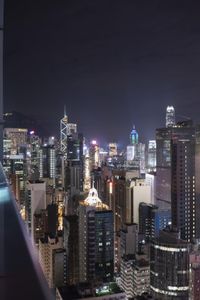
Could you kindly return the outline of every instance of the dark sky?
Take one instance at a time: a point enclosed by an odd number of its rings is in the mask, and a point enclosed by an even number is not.
[[[87,137],[98,138],[102,141],[111,141],[128,142],[129,131],[134,123],[142,139],[154,138],[155,127],[163,126],[165,122],[165,110],[167,105],[174,105],[177,114],[191,117],[196,121],[200,121],[200,6],[199,1],[179,1],[173,0],[163,1],[145,0],[6,0],[5,33],[5,111],[16,110],[34,116],[43,121],[45,126],[49,126],[49,133],[57,133],[59,129],[59,119],[63,114],[63,107],[65,103],[70,122],[76,122],[79,128]]]

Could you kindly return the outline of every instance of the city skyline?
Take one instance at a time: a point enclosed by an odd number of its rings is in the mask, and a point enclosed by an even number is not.
[[[4,65],[5,79],[5,111],[18,110],[26,114],[31,114],[41,121],[56,135],[58,122],[63,113],[63,106],[66,105],[67,114],[71,117],[72,122],[77,122],[81,132],[108,142],[112,139],[124,143],[129,138],[124,135],[130,130],[134,122],[142,140],[154,139],[154,129],[164,126],[165,107],[172,104],[179,114],[193,119],[198,122],[198,104],[200,93],[198,82],[200,62],[198,56],[200,45],[199,41],[198,4],[191,6],[179,1],[175,3],[162,3],[145,1],[138,3],[116,1],[96,3],[92,1],[79,1],[75,3],[57,3],[44,1],[38,4],[31,0],[28,4],[23,0],[18,4],[11,0],[6,2],[5,13],[5,61]],[[44,109],[38,109],[43,102]]]

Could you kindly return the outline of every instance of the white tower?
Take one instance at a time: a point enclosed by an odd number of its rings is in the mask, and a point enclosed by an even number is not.
[[[61,150],[66,156],[67,152],[67,143],[68,127],[68,118],[66,114],[66,108],[64,105],[64,116],[60,121],[60,136]]]
[[[166,111],[166,127],[173,127],[175,124],[175,110],[173,106],[167,106]]]

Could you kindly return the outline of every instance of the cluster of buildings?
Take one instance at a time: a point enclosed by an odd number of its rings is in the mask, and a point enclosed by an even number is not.
[[[199,299],[200,281],[200,252],[199,248],[200,232],[200,125],[194,125],[190,119],[175,123],[175,112],[173,106],[168,106],[166,112],[166,127],[156,129],[156,140],[151,140],[146,144],[141,142],[134,125],[131,131],[129,145],[122,151],[115,142],[110,143],[106,149],[102,149],[96,140],[87,143],[82,134],[78,133],[77,124],[70,123],[65,112],[60,122],[60,138],[51,137],[41,138],[36,133],[25,128],[4,128],[3,152],[4,152],[3,166],[11,185],[20,212],[29,233],[32,242],[38,250],[38,258],[49,286],[55,293],[56,299],[98,298],[103,299],[155,299],[174,300]]]

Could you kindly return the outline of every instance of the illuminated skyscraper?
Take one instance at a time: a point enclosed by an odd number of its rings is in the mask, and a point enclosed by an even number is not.
[[[186,121],[182,122],[178,122],[175,127],[158,129],[156,134],[157,148],[157,168],[156,191],[156,204],[161,208],[171,208],[172,216],[172,224],[180,230],[181,236],[182,239],[190,241],[200,237],[200,224],[199,220],[200,210],[197,197],[196,196],[196,183],[198,183],[198,175],[195,169],[195,165],[197,161],[197,147],[195,135],[195,129],[193,126],[192,121]]]
[[[87,149],[85,154],[84,157],[84,191],[87,191],[88,192],[91,187],[91,181],[90,166],[90,161],[88,149]]]
[[[151,170],[154,171],[156,167],[156,141],[154,140],[149,140],[148,147],[148,168],[151,172]]]
[[[99,282],[111,281],[113,277],[114,261],[114,244],[113,240],[114,230],[113,213],[108,206],[102,203],[98,196],[97,190],[93,187],[94,188],[90,189],[88,197],[82,202],[80,202],[79,209],[79,281],[81,282],[90,281],[88,282],[101,281]]]
[[[133,145],[137,144],[138,142],[138,134],[136,130],[134,125],[133,124],[133,128],[130,134],[130,144]]]
[[[117,155],[117,143],[109,143],[109,156],[112,156],[110,157],[115,156]]]
[[[21,147],[27,144],[27,134],[28,130],[24,128],[5,128],[4,131],[4,137],[7,139],[11,140],[11,154],[18,154],[20,151],[20,147]]]
[[[92,142],[91,140],[89,152],[90,160],[90,170],[93,171],[91,170],[96,169],[100,166],[100,162],[99,153],[100,149],[99,145],[98,145],[96,140],[93,140]]]
[[[56,161],[55,156],[55,150],[54,146],[46,145],[45,145],[41,147],[39,151],[39,159],[40,163],[39,166],[40,178],[50,178],[55,180],[55,165]]]
[[[67,149],[67,137],[68,133],[67,128],[68,122],[68,118],[66,114],[66,110],[64,107],[64,115],[62,119],[60,121],[60,147],[63,154],[66,155]]]
[[[166,127],[173,127],[175,124],[175,111],[173,106],[167,106],[166,111]]]
[[[189,256],[190,246],[187,242],[180,239],[178,231],[167,229],[160,232],[160,237],[153,242],[151,248],[151,268],[150,286],[154,297],[159,300],[189,300]]]

